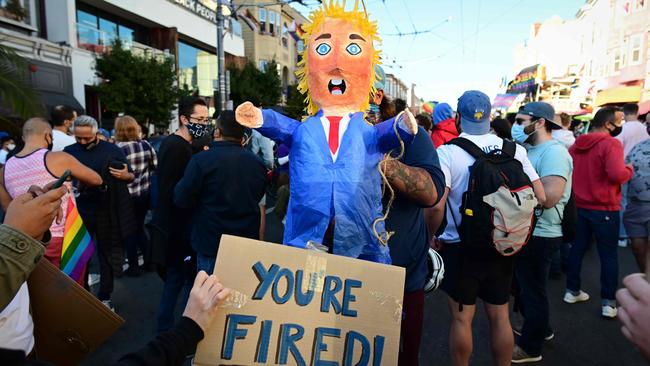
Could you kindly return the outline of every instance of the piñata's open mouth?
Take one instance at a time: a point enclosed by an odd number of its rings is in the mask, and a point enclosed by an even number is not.
[[[329,92],[333,95],[341,95],[345,93],[346,88],[346,84],[344,80],[342,79],[331,79],[328,85]]]

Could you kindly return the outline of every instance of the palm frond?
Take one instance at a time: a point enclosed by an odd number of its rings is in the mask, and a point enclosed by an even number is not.
[[[27,69],[27,62],[12,49],[4,45],[0,45],[0,102],[22,118],[28,118],[42,113],[43,109],[39,94],[31,87],[29,80],[29,75]]]

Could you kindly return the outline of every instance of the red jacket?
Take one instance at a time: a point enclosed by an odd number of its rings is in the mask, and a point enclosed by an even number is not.
[[[569,150],[572,157],[574,166],[573,177],[573,189],[577,208],[607,211],[621,211],[621,185],[630,180],[633,174],[633,170],[624,164],[624,155],[622,143],[607,133],[589,133],[578,137],[575,143]]]
[[[455,123],[455,118],[451,118],[442,121],[437,125],[433,126],[433,129],[431,134],[431,138],[434,144],[435,148],[437,148],[442,145],[451,140],[459,136]]]

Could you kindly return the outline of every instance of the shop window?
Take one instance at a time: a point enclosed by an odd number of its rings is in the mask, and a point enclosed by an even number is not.
[[[186,87],[191,90],[198,91],[199,96],[211,96],[213,93],[213,87],[214,83],[217,79],[217,58],[215,54],[198,48],[179,40],[178,45],[179,79],[179,83],[181,87]]]

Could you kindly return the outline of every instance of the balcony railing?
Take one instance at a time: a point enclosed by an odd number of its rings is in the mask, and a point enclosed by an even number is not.
[[[112,34],[81,23],[77,23],[77,35],[78,47],[92,52],[99,53],[110,51],[112,45],[118,37],[117,34]],[[121,43],[125,49],[130,49],[133,43],[131,39],[120,38]]]
[[[159,60],[166,58],[173,57],[169,52],[164,51],[136,42],[131,39],[121,38],[114,34],[111,34],[77,22],[77,33],[78,47],[99,54],[110,51],[115,40],[119,38],[123,48],[129,50],[135,55],[147,57],[153,57]]]

